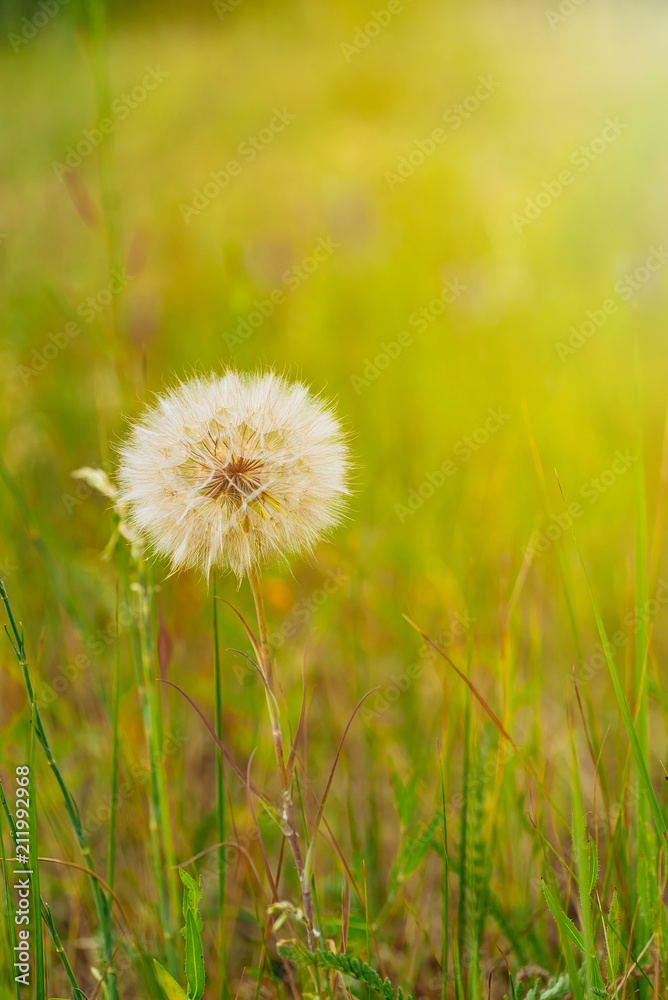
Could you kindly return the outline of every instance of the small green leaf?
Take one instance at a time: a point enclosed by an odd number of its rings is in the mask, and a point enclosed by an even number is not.
[[[201,1000],[205,986],[205,970],[201,940],[196,915],[198,911],[188,910],[186,917],[186,957],[185,966],[188,985],[188,1000]]]
[[[382,980],[376,971],[369,965],[344,953],[337,954],[322,950],[310,952],[300,943],[280,942],[277,947],[279,955],[298,965],[306,965],[335,970],[355,978],[383,1000],[414,1000],[411,995],[406,996],[400,987],[396,994],[389,979]]]
[[[198,909],[199,903],[201,896],[201,884],[182,869],[178,869],[184,887],[183,902],[183,913],[184,921],[187,925],[187,913],[190,911],[195,915],[196,923],[199,930],[202,930],[202,919]],[[186,928],[185,925],[181,932],[184,937],[186,936]]]
[[[608,978],[609,983],[614,983],[617,977],[621,955],[621,925],[617,889],[615,888],[608,914],[606,939],[607,941],[607,956]]]
[[[401,884],[414,873],[433,843],[436,830],[440,827],[442,820],[440,816],[436,814],[429,824],[422,823],[414,834],[406,839],[401,846],[391,872],[391,878],[396,885]]]
[[[557,902],[549,890],[545,881],[542,881],[542,887],[544,896],[549,909],[563,937],[566,936],[575,944],[578,949],[585,953],[585,943],[582,936],[561,906],[561,901]]]
[[[598,853],[594,841],[590,837],[589,842],[589,894],[591,895],[596,887],[598,879],[599,864],[598,863]]]
[[[154,959],[154,965],[158,980],[166,995],[169,1000],[188,1000],[188,997],[182,988],[170,974],[158,961]]]
[[[396,807],[401,827],[404,829],[409,825],[417,804],[417,774],[411,775],[404,786],[396,770],[392,761],[390,761],[391,771],[391,781],[394,793]]]

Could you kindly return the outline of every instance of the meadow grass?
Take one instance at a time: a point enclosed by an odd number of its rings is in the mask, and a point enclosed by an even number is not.
[[[162,998],[164,988],[212,997],[318,996],[481,998],[661,998],[668,995],[666,900],[666,684],[668,569],[662,543],[668,469],[666,282],[662,242],[668,232],[665,46],[668,18],[658,5],[588,2],[557,24],[539,7],[517,3],[407,4],[361,46],[370,13],[365,4],[243,3],[219,16],[214,6],[117,8],[71,1],[16,50],[9,37],[33,11],[14,3],[4,10],[0,84],[7,101],[0,214],[4,330],[0,336],[0,575],[7,636],[0,646],[1,997]],[[357,463],[349,520],[311,559],[267,568],[262,583],[285,747],[296,746],[293,799],[302,852],[312,876],[316,937],[310,950],[299,911],[303,898],[278,807],[281,792],[262,680],[247,658],[254,651],[238,614],[255,629],[252,589],[220,574],[208,583],[137,555],[109,498],[71,473],[86,466],[113,470],[127,424],[165,383],[226,365],[275,367],[336,398]],[[15,984],[16,766],[31,766],[30,848],[33,870],[32,987]],[[107,116],[115,127],[70,173],[53,167]],[[141,86],[149,67],[166,75],[119,114],[117,100]],[[217,193],[203,187],[235,158],[242,166]]]

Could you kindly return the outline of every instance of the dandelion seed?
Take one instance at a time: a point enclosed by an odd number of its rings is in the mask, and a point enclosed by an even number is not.
[[[310,549],[321,536],[339,521],[346,494],[349,465],[345,440],[339,423],[329,408],[299,383],[289,383],[273,373],[240,373],[229,370],[222,377],[196,378],[162,395],[134,427],[122,451],[119,471],[120,497],[127,506],[132,527],[150,540],[156,550],[169,559],[173,570],[197,566],[208,576],[213,565],[232,570],[240,579],[266,560]]]

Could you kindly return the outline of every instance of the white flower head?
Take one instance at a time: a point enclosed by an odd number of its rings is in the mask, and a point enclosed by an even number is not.
[[[342,427],[327,405],[300,383],[290,383],[273,373],[242,373],[230,369],[221,376],[197,377],[159,396],[156,404],[134,425],[128,441],[122,448],[119,472],[120,498],[127,504],[131,524],[171,561],[172,570],[197,566],[207,575],[214,566],[231,569],[239,579],[265,560],[310,549],[322,534],[339,522],[348,489],[349,460]]]

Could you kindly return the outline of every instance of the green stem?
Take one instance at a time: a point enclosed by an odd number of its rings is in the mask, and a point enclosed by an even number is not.
[[[271,718],[273,739],[281,783],[283,803],[283,819],[286,825],[286,834],[293,856],[300,884],[303,908],[307,924],[308,949],[313,950],[314,940],[314,921],[312,891],[309,877],[306,874],[294,818],[294,810],[291,791],[287,775],[280,722],[276,715],[273,675],[265,611],[258,571],[253,567],[249,572],[248,576],[253,595],[261,640],[262,666],[267,685],[267,701]]]
[[[89,844],[81,822],[79,811],[75,801],[68,789],[54,757],[42,723],[41,714],[35,702],[32,684],[30,679],[23,635],[15,620],[4,583],[0,580],[0,599],[4,605],[11,629],[6,630],[19,664],[30,704],[34,706],[34,720],[35,736],[42,747],[48,763],[61,790],[65,804],[66,810],[82,855],[87,866],[91,871],[95,871]],[[113,954],[112,941],[111,916],[107,898],[101,890],[96,879],[91,876],[90,883],[102,934],[105,965],[109,963]],[[110,1000],[119,1000],[115,976],[111,967],[105,985]]]
[[[109,825],[109,837],[107,875],[107,884],[113,889],[115,870],[115,841],[117,802],[118,748],[119,738],[119,693],[120,649],[119,608],[120,599],[118,582],[117,580],[116,599],[116,643],[113,680],[112,685],[112,749],[110,790],[111,796],[111,809]]]
[[[161,920],[169,969],[172,975],[178,976],[178,960],[172,931],[174,915],[170,913],[170,893],[165,866],[169,864],[166,857],[163,862],[163,850],[168,841],[165,835],[164,793],[157,763],[159,748],[158,737],[160,728],[156,708],[156,697],[152,677],[151,617],[146,580],[140,572],[140,610],[139,623],[143,718],[149,756],[150,788],[151,786],[149,828],[154,871],[157,885]],[[162,848],[159,840],[162,832]]]
[[[224,848],[218,849],[218,922],[221,975],[221,1000],[229,1000],[229,986],[227,980],[227,953],[225,935],[225,861]],[[220,659],[217,606],[216,577],[214,572],[213,581],[213,623],[214,657],[215,715],[215,730],[217,738],[222,740],[222,681]],[[221,755],[217,753],[216,779],[217,799],[217,824],[218,842],[222,844],[225,840],[225,798],[223,760]]]
[[[78,986],[77,981],[62,944],[48,906],[40,896],[40,906],[42,918],[46,925],[57,953],[60,959],[69,982],[72,988],[75,1000],[86,1000],[85,994]],[[18,862],[27,868],[27,863],[19,858],[19,852],[17,848],[16,826],[8,804],[0,781],[0,803],[10,832],[10,836],[16,853]]]

